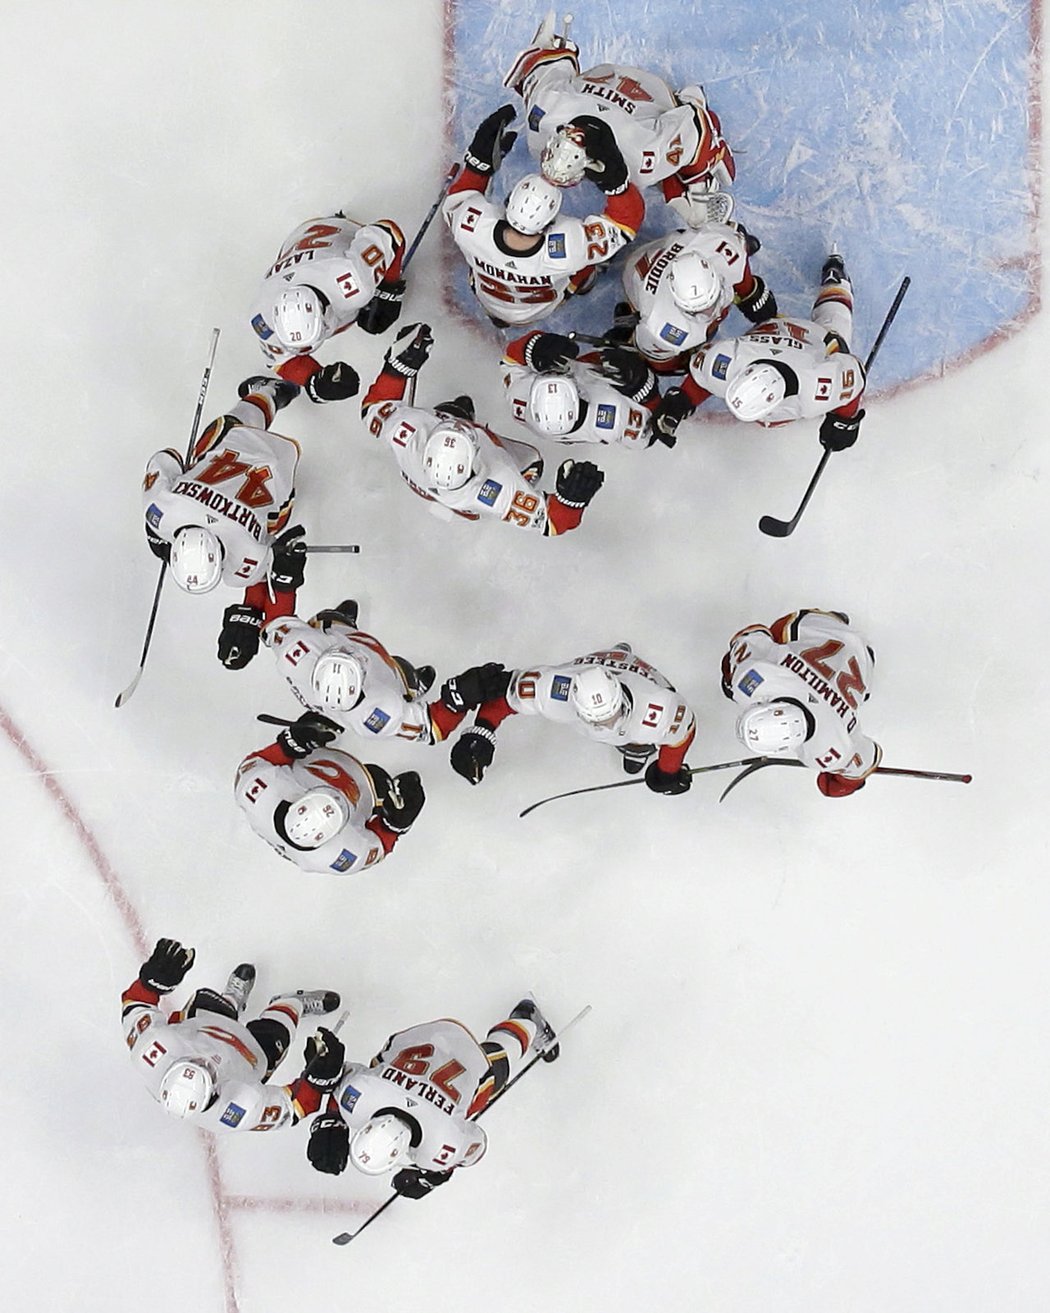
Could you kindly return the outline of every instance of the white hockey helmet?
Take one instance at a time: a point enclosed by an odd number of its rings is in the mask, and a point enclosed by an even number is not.
[[[289,352],[304,353],[313,350],[323,339],[325,334],[324,299],[315,287],[301,284],[287,287],[279,293],[273,305],[272,314],[275,334],[281,346]]]
[[[530,426],[539,433],[550,436],[563,436],[573,432],[579,420],[581,409],[580,393],[576,383],[572,378],[560,375],[540,375],[532,384],[527,407]]]
[[[335,651],[322,654],[316,662],[311,677],[312,690],[323,707],[334,710],[348,711],[356,705],[360,697],[364,681],[364,670],[361,662],[356,655],[346,652]]]
[[[738,736],[746,747],[763,756],[793,756],[809,737],[809,726],[806,715],[799,705],[790,700],[776,700],[747,708],[739,718],[736,726]]]
[[[769,415],[785,397],[787,389],[784,374],[772,364],[765,362],[756,362],[749,365],[731,381],[725,394],[726,404],[737,419],[744,421],[758,421]]]
[[[192,594],[207,593],[217,586],[222,576],[223,550],[221,542],[213,532],[201,526],[190,525],[178,530],[171,545],[169,567],[176,584],[185,591]]]
[[[570,691],[570,702],[577,715],[588,724],[604,727],[613,725],[624,709],[624,690],[621,684],[609,670],[599,665],[586,665],[574,675]]]
[[[158,1093],[159,1101],[167,1112],[182,1119],[191,1117],[204,1111],[211,1103],[215,1094],[216,1083],[212,1070],[203,1060],[197,1059],[178,1060],[168,1068],[161,1080]]]
[[[467,483],[471,477],[477,452],[477,440],[472,426],[465,422],[447,418],[434,429],[426,441],[421,454],[423,467],[429,486],[439,489],[455,490]]]
[[[714,310],[718,306],[723,294],[723,284],[716,270],[699,252],[688,250],[682,252],[672,261],[668,277],[668,286],[676,305],[685,312],[691,314],[700,314]]]
[[[380,1175],[393,1168],[406,1158],[411,1145],[412,1135],[411,1127],[403,1118],[394,1113],[386,1113],[373,1117],[352,1137],[349,1150],[350,1160],[357,1169],[367,1175]]]
[[[310,850],[320,847],[338,834],[349,821],[349,808],[345,797],[335,789],[323,787],[306,792],[287,808],[283,824],[284,833],[291,842],[301,849]]]
[[[559,188],[542,176],[533,174],[523,178],[514,186],[506,202],[506,222],[521,234],[534,235],[542,233],[553,221],[558,214],[561,206],[561,193]]]
[[[561,188],[574,186],[583,178],[585,168],[591,163],[585,147],[585,132],[574,124],[570,123],[558,128],[543,147],[540,158],[541,175],[549,182]]]

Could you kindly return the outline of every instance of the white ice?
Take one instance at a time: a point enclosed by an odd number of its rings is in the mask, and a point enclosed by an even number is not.
[[[294,711],[266,656],[236,676],[213,657],[221,601],[166,592],[145,679],[122,711],[112,701],[133,674],[157,571],[140,529],[140,472],[157,447],[184,447],[212,325],[223,334],[206,412],[217,415],[261,364],[244,313],[278,243],[301,219],[343,207],[365,219],[390,214],[414,231],[443,176],[442,7],[436,0],[43,4],[6,0],[2,108],[7,384],[2,568],[3,982],[3,1307],[68,1313],[286,1313],[294,1307],[626,1313],[655,1307],[741,1313],[1043,1313],[1050,1304],[1047,785],[1046,316],[954,375],[871,406],[859,445],[835,459],[796,536],[777,542],[756,532],[759,514],[789,515],[820,453],[814,434],[691,425],[674,452],[601,452],[608,482],[576,535],[536,541],[505,526],[440,525],[399,483],[391,460],[360,427],[356,404],[290,408],[281,425],[304,443],[298,510],[315,540],[361,542],[359,558],[312,558],[303,599],[307,611],[355,595],[366,624],[394,649],[447,675],[478,659],[550,662],[626,638],[686,692],[701,719],[692,764],[740,756],[716,668],[733,630],[804,604],[847,609],[878,651],[877,682],[863,722],[895,765],[974,772],[972,786],[877,778],[853,799],[825,801],[802,772],[764,771],[718,806],[718,775],[676,800],[631,788],[552,804],[523,821],[518,810],[549,793],[620,777],[601,749],[537,721],[507,723],[490,777],[476,790],[450,772],[443,749],[374,752],[391,769],[421,768],[429,799],[418,826],[371,876],[301,878],[249,834],[231,800],[231,774],[243,753],[269,740],[254,713]],[[118,996],[160,934],[197,946],[191,985],[220,982],[238,960],[258,963],[261,996],[289,987],[337,987],[351,1010],[346,1043],[362,1059],[397,1027],[448,1014],[481,1031],[530,988],[557,1023],[593,1003],[558,1064],[537,1067],[489,1117],[489,1156],[426,1203],[400,1202],[348,1250],[330,1244],[384,1196],[358,1178],[320,1178],[304,1161],[305,1129],[207,1143],[165,1116],[137,1083],[120,1039]],[[469,388],[497,427],[503,411],[494,344],[449,320],[440,296],[449,249],[435,227],[413,267],[406,316],[434,322],[438,347],[419,387],[426,402]],[[367,380],[387,343],[348,334],[345,351]]]

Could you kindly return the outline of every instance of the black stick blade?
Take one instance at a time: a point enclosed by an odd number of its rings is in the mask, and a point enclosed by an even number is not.
[[[758,527],[763,534],[776,537],[786,537],[792,533],[796,522],[792,521],[783,521],[768,515],[763,515],[760,520]]]
[[[344,1232],[332,1237],[332,1243],[336,1245],[343,1246],[347,1244],[353,1239],[353,1235],[348,1232]]]

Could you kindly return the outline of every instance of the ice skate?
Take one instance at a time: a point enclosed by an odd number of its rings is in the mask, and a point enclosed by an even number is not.
[[[256,980],[256,969],[253,964],[243,963],[236,967],[230,975],[223,991],[223,997],[232,1003],[236,1009],[238,1017],[244,1013],[250,995]]]
[[[535,1027],[535,1036],[531,1047],[538,1052],[543,1045],[554,1038],[555,1032],[544,1016],[533,998],[524,998],[510,1012],[510,1019],[519,1019],[531,1021]],[[555,1044],[542,1054],[543,1062],[554,1062],[560,1054],[559,1046]]]

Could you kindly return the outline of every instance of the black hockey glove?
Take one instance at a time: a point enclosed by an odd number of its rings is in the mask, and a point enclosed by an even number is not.
[[[311,1124],[307,1150],[307,1157],[314,1169],[325,1174],[338,1175],[344,1171],[348,1163],[350,1135],[349,1127],[339,1115],[323,1113],[314,1118]]]
[[[659,441],[672,449],[677,443],[677,430],[681,423],[693,413],[694,405],[680,388],[670,388],[653,412],[652,424],[654,432],[649,444]]]
[[[452,1174],[452,1170],[440,1172],[414,1168],[402,1169],[395,1174],[391,1182],[393,1190],[403,1197],[416,1200],[424,1198],[435,1189],[449,1180]]]
[[[398,279],[390,282],[382,281],[376,287],[372,298],[356,317],[356,324],[361,330],[370,335],[378,335],[387,331],[399,318],[402,308],[406,286],[405,279]]]
[[[847,449],[856,442],[861,422],[867,412],[861,408],[852,418],[846,418],[831,412],[824,417],[819,430],[819,441],[826,450],[835,452]]]
[[[380,816],[385,826],[394,833],[401,834],[407,832],[418,816],[425,802],[425,795],[418,772],[411,771],[402,773],[393,779],[379,810]]]
[[[301,716],[289,727],[281,731],[276,740],[286,754],[294,759],[299,759],[318,749],[326,747],[342,732],[342,727],[331,719],[318,713],[310,712]]]
[[[318,1090],[331,1091],[339,1084],[345,1064],[345,1046],[334,1032],[322,1027],[312,1036],[307,1039],[304,1050],[304,1068],[302,1077]]]
[[[643,403],[651,398],[658,386],[655,375],[645,360],[636,352],[614,345],[601,348],[599,353],[601,373],[617,391],[633,401]]]
[[[557,372],[562,373],[566,372],[570,363],[578,357],[579,347],[575,341],[563,335],[543,332],[530,340],[525,347],[524,356],[526,366],[538,373]]]
[[[604,340],[611,345],[619,345],[628,343],[632,340],[639,318],[638,313],[627,301],[617,303],[614,309],[613,325],[603,335]]]
[[[518,133],[505,131],[516,117],[516,108],[509,103],[490,114],[480,124],[464,154],[464,161],[467,167],[476,173],[489,177],[497,171],[505,155],[509,152],[517,138]]]
[[[278,377],[264,376],[252,376],[242,381],[238,386],[238,395],[243,400],[253,393],[270,399],[276,411],[280,411],[298,395],[301,389],[298,385]]]
[[[604,473],[597,465],[589,461],[577,461],[567,460],[560,466],[556,479],[556,494],[559,500],[567,506],[579,508],[587,507],[604,482]]]
[[[236,670],[244,668],[258,652],[263,612],[257,608],[244,604],[232,604],[224,610],[223,625],[218,638],[217,651],[218,658],[227,669]]]
[[[360,382],[357,372],[346,362],[339,361],[322,367],[311,374],[305,385],[306,394],[312,402],[319,404],[351,398],[358,393]]]
[[[300,524],[285,531],[275,539],[272,545],[272,557],[270,569],[270,581],[275,591],[294,591],[303,586],[306,557],[305,530]]]
[[[505,696],[509,685],[510,674],[502,664],[492,662],[479,666],[472,667],[443,683],[440,694],[440,700],[449,710],[458,713],[475,708],[491,700]]]
[[[475,418],[475,406],[472,398],[466,394],[461,394],[451,400],[437,404],[433,407],[434,413],[452,418],[458,418],[473,422]]]
[[[737,299],[736,303],[739,310],[755,325],[777,316],[779,312],[775,296],[761,277],[754,275],[754,285],[750,293]]]
[[[165,994],[180,985],[194,961],[195,949],[185,948],[178,940],[161,938],[157,942],[150,957],[140,967],[138,978],[143,985],[159,994]]]
[[[691,787],[692,777],[687,768],[683,766],[676,773],[668,773],[661,770],[657,761],[647,767],[645,774],[645,782],[648,788],[655,792],[670,796],[675,796],[687,792]]]
[[[454,771],[475,786],[481,781],[487,768],[492,764],[495,748],[495,731],[483,723],[477,723],[472,729],[464,733],[453,746],[450,755],[450,762]]]
[[[153,555],[167,564],[170,558],[171,544],[156,534],[147,521],[144,526],[148,545]]]
[[[584,130],[586,152],[593,163],[584,170],[585,175],[607,195],[623,194],[629,186],[628,170],[613,133],[607,122],[591,115],[582,115],[571,121]]]
[[[430,326],[424,323],[408,324],[398,332],[394,346],[389,349],[384,358],[384,367],[406,378],[415,377],[428,359],[433,342],[433,337]]]

